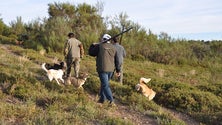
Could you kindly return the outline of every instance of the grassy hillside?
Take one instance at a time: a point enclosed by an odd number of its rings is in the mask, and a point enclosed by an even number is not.
[[[54,124],[58,125],[63,124],[67,125],[80,124],[133,124],[147,124],[170,125],[175,124],[179,125],[192,124],[213,124],[222,125],[222,77],[221,72],[222,64],[209,64],[211,68],[197,66],[193,67],[185,65],[184,66],[166,65],[155,63],[148,61],[133,61],[126,58],[124,65],[124,77],[123,86],[111,80],[111,86],[118,107],[110,107],[106,104],[102,105],[96,103],[98,97],[98,93],[100,85],[95,68],[95,59],[86,55],[81,62],[81,72],[86,72],[91,75],[84,86],[84,90],[75,88],[71,86],[58,86],[55,81],[51,82],[47,79],[45,72],[41,69],[40,65],[44,62],[48,62],[52,63],[56,60],[63,60],[63,55],[54,53],[47,54],[29,49],[24,49],[20,47],[11,45],[1,45],[0,54],[0,96],[1,100],[0,105],[0,124],[39,124],[43,125]],[[138,82],[140,77],[148,77],[153,79],[147,85],[157,92],[157,94],[153,101],[149,101],[140,93],[136,92],[134,88]]]

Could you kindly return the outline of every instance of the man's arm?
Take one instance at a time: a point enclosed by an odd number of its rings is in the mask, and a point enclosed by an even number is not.
[[[80,57],[82,58],[84,55],[84,49],[82,44],[79,45],[80,49]]]
[[[115,55],[114,60],[115,58],[115,69],[117,73],[119,73],[121,69],[120,66],[119,57],[117,56],[119,56],[116,51]]]
[[[99,51],[99,44],[91,44],[89,48],[88,53],[89,55],[94,57],[98,55]]]
[[[124,59],[126,56],[126,52],[124,48],[123,49],[123,55]]]
[[[64,46],[64,49],[63,53],[65,57],[67,56],[68,52],[68,41],[67,41]]]

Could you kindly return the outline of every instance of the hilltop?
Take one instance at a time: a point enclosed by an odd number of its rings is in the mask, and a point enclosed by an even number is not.
[[[98,98],[99,82],[95,68],[95,59],[86,55],[81,62],[81,72],[87,72],[91,75],[82,89],[76,89],[71,86],[58,86],[55,81],[51,82],[47,79],[45,72],[41,68],[42,62],[48,62],[52,63],[63,59],[63,55],[56,53],[50,53],[48,54],[12,45],[1,44],[0,54],[1,58],[0,65],[0,97],[2,101],[0,103],[0,124],[96,124],[127,124],[138,125],[177,124],[185,124],[189,125],[208,124],[214,123],[221,124],[220,118],[221,114],[221,106],[222,100],[217,88],[211,87],[211,90],[205,86],[210,78],[210,70],[202,67],[164,65],[147,61],[134,61],[126,58],[124,65],[124,81],[122,86],[114,81],[111,81],[111,87],[113,91],[117,107],[110,107],[106,104],[102,105],[96,103]],[[149,101],[139,93],[134,90],[134,86],[138,83],[140,77],[148,77],[152,79],[148,86],[153,88],[158,93],[153,101]],[[200,113],[205,111],[216,115],[208,116]],[[211,99],[215,104],[206,102],[205,100]],[[221,85],[220,83],[215,83],[214,87]],[[195,101],[192,97],[198,97]],[[200,103],[198,108],[196,102]],[[217,76],[217,80],[221,78]],[[207,119],[200,119],[204,117]]]

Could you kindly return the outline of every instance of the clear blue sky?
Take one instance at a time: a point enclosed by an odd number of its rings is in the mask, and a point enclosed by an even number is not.
[[[122,12],[125,12],[133,22],[137,23],[148,30],[150,29],[153,33],[158,34],[161,32],[164,32],[171,36],[175,38],[182,38],[198,40],[222,40],[222,0],[7,0],[0,3],[0,18],[3,18],[4,23],[8,24],[12,21],[16,21],[16,17],[21,16],[24,22],[29,22],[34,20],[38,18],[48,17],[48,3],[61,2],[68,2],[75,5],[84,2],[88,4],[94,5],[98,2],[102,2],[104,5],[104,9],[102,15],[112,18]]]

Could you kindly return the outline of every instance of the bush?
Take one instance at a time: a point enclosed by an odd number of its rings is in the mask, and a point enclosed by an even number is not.
[[[107,118],[100,124],[111,125],[133,125],[133,123],[129,121],[125,120],[121,118]]]
[[[137,54],[133,54],[135,55],[131,55],[131,59],[135,61],[145,61],[145,57],[143,55]]]
[[[16,44],[16,39],[7,37],[5,36],[0,35],[0,43],[7,44]]]
[[[16,83],[16,78],[5,73],[0,73],[0,82],[1,80],[0,86],[0,90],[1,90],[5,93],[9,94],[11,89],[12,85]]]
[[[96,76],[92,76],[88,79],[87,80],[85,85],[84,83],[84,86],[85,90],[90,91],[88,92],[98,93],[100,89],[100,81],[98,77]]]
[[[220,98],[209,92],[207,92],[201,91],[193,87],[189,87],[189,85],[187,85],[180,83],[176,83],[172,84],[162,84],[162,89],[160,90],[158,90],[156,99],[158,102],[159,103],[164,105],[167,107],[179,110],[183,112],[191,113],[194,112],[214,112],[220,110],[222,110],[222,103],[220,99]]]
[[[200,121],[201,121],[206,124],[213,125],[222,125],[222,112],[220,111],[216,111],[218,112],[205,113],[207,112],[203,113],[202,112],[196,113],[189,114],[191,115],[191,116]]]
[[[196,87],[202,91],[210,92],[216,95],[217,96],[221,97],[222,99],[222,93],[221,92],[222,88],[222,84],[217,83],[213,84],[203,85],[199,85]]]

